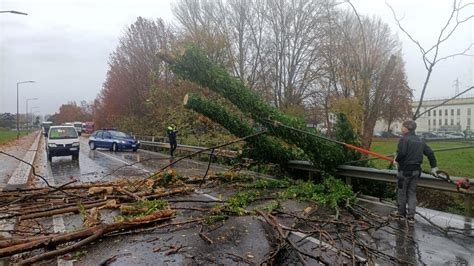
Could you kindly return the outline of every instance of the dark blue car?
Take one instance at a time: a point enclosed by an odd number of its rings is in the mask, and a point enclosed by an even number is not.
[[[127,149],[132,149],[135,153],[140,146],[140,142],[128,134],[114,129],[102,129],[96,131],[90,136],[89,141],[89,146],[91,150],[95,150],[97,148],[106,148],[112,151],[117,151]]]

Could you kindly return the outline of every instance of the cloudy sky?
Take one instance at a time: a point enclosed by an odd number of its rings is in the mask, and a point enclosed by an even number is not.
[[[25,99],[36,97],[40,99],[29,103],[29,107],[38,106],[34,111],[44,114],[57,112],[60,105],[69,101],[92,101],[101,89],[108,67],[107,63],[109,55],[115,48],[124,30],[140,16],[148,18],[162,18],[169,22],[174,19],[169,7],[174,0],[0,0],[0,10],[15,10],[28,13],[28,17],[4,13],[0,14],[0,112],[16,113],[16,82],[35,79],[36,83],[20,85],[20,113],[25,111]],[[404,25],[424,46],[433,45],[440,30],[449,13],[451,1],[445,0],[387,0],[401,17]],[[426,97],[433,98],[455,95],[454,81],[459,78],[460,90],[474,85],[474,57],[456,57],[442,62],[436,67]],[[403,44],[403,53],[410,85],[418,96],[426,74],[418,49],[400,32],[399,37]],[[461,51],[474,41],[474,20],[460,27],[454,37],[442,46],[441,56]],[[398,32],[390,11],[383,0],[351,0],[360,13],[380,16],[389,24],[394,32]],[[469,11],[465,15],[474,15],[474,5]]]

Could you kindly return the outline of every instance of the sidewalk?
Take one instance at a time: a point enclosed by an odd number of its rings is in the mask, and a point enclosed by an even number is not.
[[[36,131],[26,136],[22,137],[18,140],[16,140],[0,145],[0,150],[22,159],[23,159],[31,147],[37,136],[38,132]],[[7,184],[10,178],[14,172],[20,164],[18,160],[2,154],[0,154],[0,190],[3,190]]]

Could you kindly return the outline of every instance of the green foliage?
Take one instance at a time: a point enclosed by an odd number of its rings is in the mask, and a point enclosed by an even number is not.
[[[238,215],[242,215],[246,213],[247,213],[245,209],[248,205],[254,201],[259,195],[259,193],[254,191],[250,191],[248,192],[239,192],[237,193],[233,196],[228,199],[224,205],[225,210]]]
[[[231,182],[229,183],[236,182],[250,182],[254,180],[254,177],[238,172],[226,171],[228,172],[220,172],[216,173],[215,177],[220,181],[223,182]]]
[[[287,188],[293,183],[288,179],[277,180],[271,179],[258,179],[252,184],[248,185],[248,187],[258,189],[272,189],[283,188]]]
[[[186,103],[186,107],[194,110],[226,128],[229,132],[238,137],[243,137],[257,133],[253,128],[245,123],[240,117],[229,112],[224,107],[195,94],[188,94],[188,102]],[[274,162],[284,166],[288,161],[296,158],[294,153],[291,150],[284,147],[277,141],[263,135],[258,137],[248,140],[243,152],[243,156],[252,158],[260,163]]]
[[[209,215],[204,217],[204,223],[208,225],[221,221],[228,219],[228,217],[227,215],[219,214],[217,215]]]
[[[281,193],[282,198],[295,198],[303,200],[312,200],[316,201],[325,206],[336,208],[339,206],[354,202],[356,197],[350,186],[345,184],[344,182],[331,176],[327,176],[321,184],[316,184],[312,182],[301,182],[288,188],[287,190]]]
[[[354,130],[351,124],[346,115],[342,113],[338,113],[337,118],[338,116],[337,122],[334,129],[335,133],[336,140],[346,143],[355,145],[356,146],[360,146],[359,138],[357,134]],[[349,149],[345,149],[343,150],[345,161],[350,161],[357,160],[361,158],[361,154],[355,150]]]
[[[78,259],[79,259],[86,256],[88,252],[87,250],[78,250],[80,251],[75,251],[72,255],[73,258]]]
[[[289,143],[297,146],[303,150],[317,168],[330,172],[334,171],[335,167],[344,161],[342,148],[330,142],[324,141],[316,137],[289,129],[285,127],[279,126],[279,123],[301,129],[305,129],[305,125],[304,120],[294,117],[286,115],[278,111],[263,100],[254,92],[245,87],[239,79],[233,77],[224,69],[212,63],[200,50],[193,47],[188,47],[183,55],[171,61],[171,68],[173,72],[182,78],[194,82],[203,87],[206,87],[227,99],[240,109],[241,112],[269,129],[269,133]],[[268,148],[266,145],[257,146],[255,150]],[[279,122],[277,123],[269,123],[268,119]],[[236,122],[233,118],[229,123]],[[270,152],[265,154],[269,156]]]
[[[264,210],[268,212],[272,212],[273,210],[281,208],[281,204],[280,201],[274,201],[268,204],[268,205],[264,207]]]
[[[157,211],[162,210],[168,207],[168,202],[161,200],[146,200],[142,201],[138,201],[130,204],[125,204],[121,206],[121,208],[122,212],[125,208],[129,214],[126,218],[131,218],[144,216],[149,215]]]

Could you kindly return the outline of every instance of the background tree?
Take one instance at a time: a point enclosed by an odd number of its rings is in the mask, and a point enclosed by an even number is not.
[[[92,108],[95,121],[102,126],[116,126],[128,131],[140,129],[134,126],[138,124],[147,125],[152,132],[157,117],[148,104],[151,88],[159,87],[165,90],[171,90],[172,76],[156,57],[156,53],[163,49],[171,49],[174,38],[172,31],[161,19],[154,21],[139,17],[136,22],[128,28],[120,39],[118,48],[111,54],[109,61],[109,68],[104,85]]]
[[[468,44],[464,50],[448,55],[441,55],[440,47],[450,39],[458,28],[464,24],[466,24],[474,18],[473,14],[468,12],[474,5],[474,3],[463,4],[462,1],[453,0],[451,9],[448,18],[442,27],[434,43],[425,47],[409,33],[401,23],[401,19],[398,18],[393,8],[387,3],[399,28],[415,44],[419,50],[427,73],[423,85],[417,108],[413,115],[413,120],[415,120],[419,117],[420,111],[430,78],[434,68],[438,63],[444,60],[458,56],[474,56],[472,49],[474,43]],[[470,89],[474,89],[473,85]]]
[[[400,122],[407,119],[411,118],[413,114],[412,109],[412,91],[409,87],[407,83],[403,69],[401,68],[402,64],[399,64],[395,69],[393,76],[394,78],[390,80],[388,84],[389,88],[389,94],[382,110],[381,118],[387,123],[387,131],[391,133],[391,125],[395,122]]]
[[[360,120],[353,125],[361,136],[361,145],[365,148],[370,148],[375,122],[381,117],[384,105],[389,101],[390,90],[397,89],[389,84],[396,83],[404,83],[404,75],[394,75],[396,67],[404,72],[404,64],[399,58],[401,48],[397,38],[391,34],[390,27],[379,18],[369,18],[358,15],[354,8],[353,12],[348,11],[340,12],[337,18],[332,19],[333,23],[327,23],[331,29],[326,31],[331,32],[331,47],[326,48],[328,74],[334,89],[335,96],[332,105],[336,110],[341,108],[341,100],[349,110],[338,110],[348,115],[349,121]],[[350,118],[354,116],[358,119]]]
[[[16,125],[16,117],[14,114],[8,113],[4,113],[0,114],[0,128],[14,128]]]

